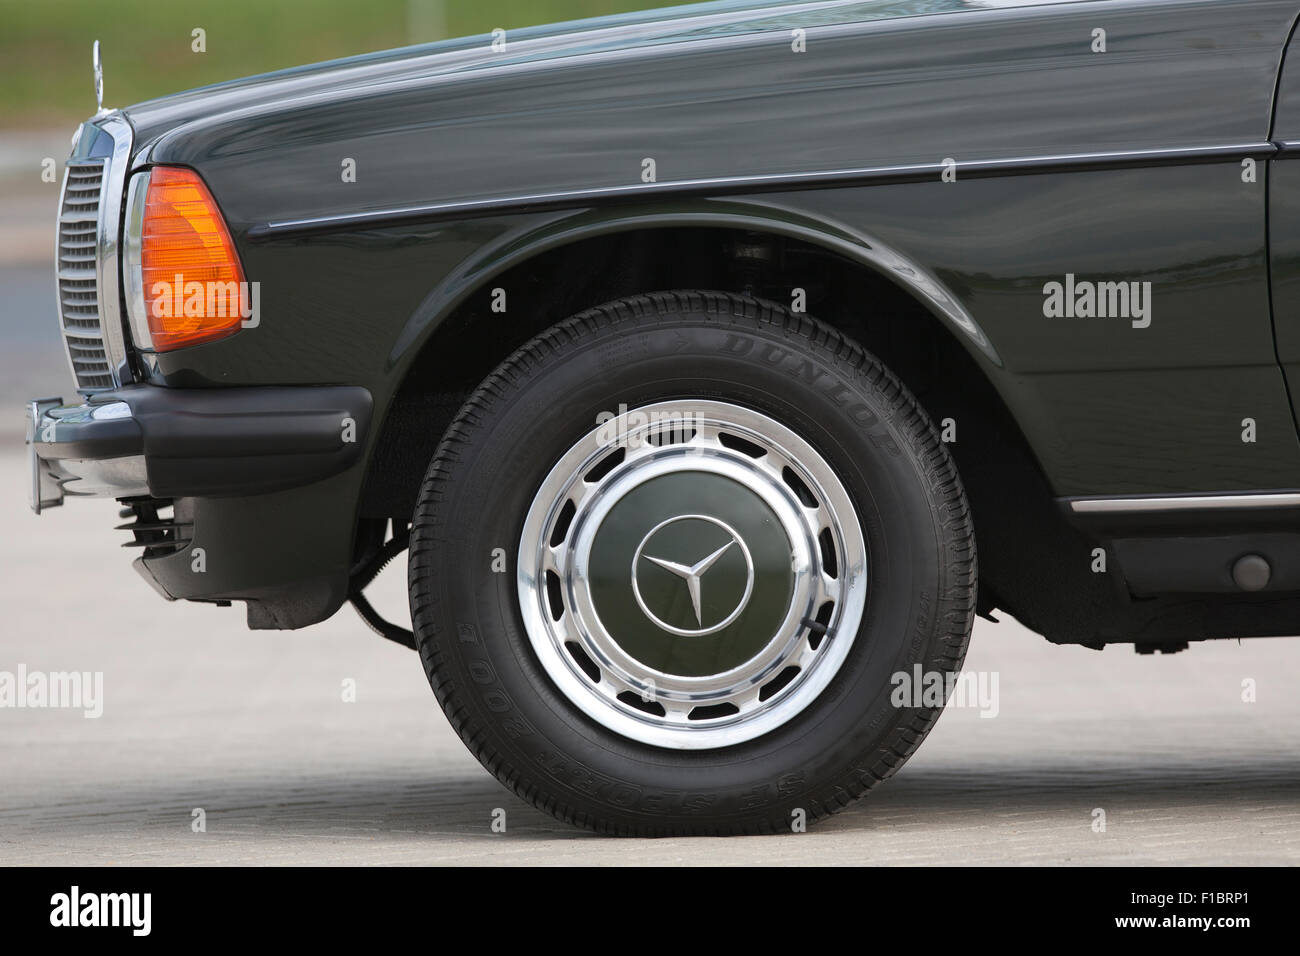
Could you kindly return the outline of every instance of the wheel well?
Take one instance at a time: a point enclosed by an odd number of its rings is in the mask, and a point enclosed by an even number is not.
[[[980,565],[981,613],[1000,605],[1025,620],[1011,596],[1019,592],[1026,562],[1059,558],[1060,535],[1076,535],[1059,516],[1036,459],[996,391],[953,333],[912,295],[871,268],[818,245],[786,236],[710,227],[658,227],[596,237],[548,250],[492,279],[459,306],[426,342],[408,371],[390,409],[372,463],[362,502],[362,519],[409,520],[421,480],[442,433],[467,395],[510,353],[540,331],[584,309],[625,296],[669,289],[701,289],[745,293],[790,306],[795,288],[804,290],[807,312],[837,327],[880,358],[909,388],[941,430],[945,424],[957,439],[950,443],[975,516]],[[504,311],[493,309],[495,290],[504,290]]]

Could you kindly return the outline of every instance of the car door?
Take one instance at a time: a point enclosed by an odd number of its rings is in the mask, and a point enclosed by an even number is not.
[[[1275,101],[1271,139],[1279,148],[1267,171],[1268,233],[1272,305],[1277,355],[1287,383],[1293,413],[1300,422],[1300,43],[1293,28],[1282,63]]]

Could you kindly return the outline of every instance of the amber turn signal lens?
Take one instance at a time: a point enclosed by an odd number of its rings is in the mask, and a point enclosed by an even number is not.
[[[160,166],[152,169],[142,222],[140,259],[143,299],[154,350],[166,351],[219,338],[238,330],[250,314],[251,303],[239,258],[222,215],[202,179],[192,169]]]

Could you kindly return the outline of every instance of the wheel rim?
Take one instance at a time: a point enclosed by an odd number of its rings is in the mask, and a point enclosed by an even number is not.
[[[694,401],[648,405],[608,417],[567,451],[541,484],[526,517],[518,551],[518,593],[527,636],[548,676],[573,704],[603,726],[633,740],[671,749],[707,749],[737,744],[769,732],[804,711],[837,673],[857,636],[865,605],[867,570],[863,534],[849,495],[825,459],[795,432],[763,414],[725,402]]]

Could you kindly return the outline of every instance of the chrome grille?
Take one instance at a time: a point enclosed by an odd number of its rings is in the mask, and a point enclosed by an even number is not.
[[[63,334],[79,390],[111,389],[115,383],[100,316],[96,258],[99,212],[106,171],[105,159],[68,162],[58,225],[58,254],[57,269],[59,308]]]
[[[129,122],[118,112],[109,112],[83,124],[74,140],[73,152],[67,163],[59,205],[56,235],[56,275],[58,314],[68,357],[78,391],[88,394],[112,389],[131,381],[120,299],[119,253],[122,207],[134,136]]]

